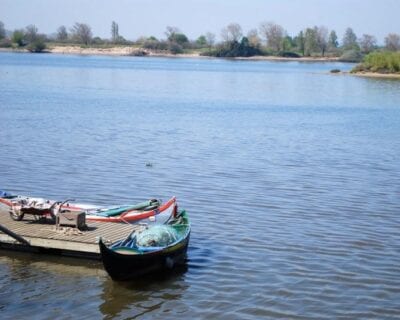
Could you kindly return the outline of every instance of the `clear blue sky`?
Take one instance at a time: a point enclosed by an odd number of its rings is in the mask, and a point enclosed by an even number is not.
[[[351,26],[358,36],[366,33],[375,35],[381,44],[386,35],[391,32],[400,33],[400,0],[240,0],[0,0],[0,19],[8,30],[25,27],[29,24],[34,24],[38,27],[40,32],[49,34],[55,32],[60,25],[70,27],[76,22],[83,22],[89,24],[92,28],[93,34],[102,37],[110,37],[110,29],[111,21],[116,21],[119,25],[120,34],[128,39],[133,40],[143,35],[148,36],[153,35],[160,38],[164,37],[165,26],[176,26],[183,32],[193,39],[208,31],[212,32],[219,36],[221,28],[232,22],[240,23],[246,33],[250,29],[258,27],[262,21],[273,21],[283,26],[290,35],[294,35],[306,27],[317,25],[323,25],[338,32],[340,40],[346,27]]]

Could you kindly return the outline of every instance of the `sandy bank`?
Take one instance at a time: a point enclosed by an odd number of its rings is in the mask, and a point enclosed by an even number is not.
[[[201,58],[209,59],[215,57],[201,56],[199,52],[180,54],[173,54],[164,52],[148,50],[148,49],[137,48],[130,46],[119,46],[107,48],[99,48],[91,47],[85,48],[78,46],[49,46],[45,51],[46,53],[63,54],[90,55],[124,56],[143,56],[158,57],[181,58]],[[338,57],[306,57],[294,58],[271,56],[255,56],[251,57],[244,57],[226,58],[228,59],[239,60],[262,61],[287,61],[310,62],[334,62],[338,61]],[[0,48],[0,52],[29,52],[25,49],[10,49],[8,48],[4,49]]]
[[[395,79],[400,79],[400,75],[399,73],[393,74],[394,73],[390,73],[384,74],[386,73],[365,72],[357,72],[353,73],[350,73],[348,74],[360,77],[375,78]]]
[[[65,54],[97,55],[127,56],[134,56],[141,55],[157,57],[193,58],[212,58],[214,57],[201,56],[199,52],[179,54],[173,54],[160,51],[154,51],[146,49],[129,47],[129,46],[114,47],[108,48],[83,48],[76,46],[56,46],[48,48],[48,52],[52,53]],[[254,56],[252,57],[239,57],[231,58],[236,60],[277,61],[294,61],[317,62],[327,62],[338,61],[338,57],[310,57],[292,58],[272,56]]]

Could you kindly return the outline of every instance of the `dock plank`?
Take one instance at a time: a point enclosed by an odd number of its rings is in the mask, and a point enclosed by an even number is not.
[[[74,251],[82,254],[89,253],[93,256],[99,255],[98,241],[100,237],[106,241],[114,242],[129,235],[135,227],[129,224],[102,222],[93,222],[87,221],[88,229],[79,232],[70,228],[64,228],[61,230],[56,230],[55,225],[50,223],[35,221],[32,216],[28,216],[21,221],[15,221],[11,219],[7,210],[0,208],[0,225],[1,225],[24,238],[30,243],[32,247],[50,249],[58,249],[64,251]],[[23,246],[14,239],[0,231],[0,243],[11,244],[17,246]],[[72,234],[67,233],[72,230]]]

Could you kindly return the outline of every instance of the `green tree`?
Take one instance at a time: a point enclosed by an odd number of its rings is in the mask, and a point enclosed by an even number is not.
[[[307,28],[305,32],[305,36],[304,53],[305,56],[311,56],[312,54],[313,53],[318,50],[317,35],[315,28]]]
[[[287,52],[292,50],[295,45],[293,38],[288,35],[282,39],[281,47],[282,51],[283,51]]]
[[[22,47],[22,46],[26,45],[26,43],[24,39],[25,35],[23,30],[15,30],[12,35],[12,39],[11,37],[12,42],[18,45],[18,47]]]
[[[196,44],[200,47],[206,47],[207,45],[207,40],[205,35],[202,35],[198,37],[196,41]]]
[[[182,33],[174,33],[167,39],[171,42],[173,42],[179,44],[181,46],[182,46],[188,43],[189,41],[186,35]]]
[[[115,43],[118,41],[119,37],[119,28],[118,24],[114,21],[112,21],[111,28],[111,40],[114,44]]]
[[[27,48],[30,52],[37,53],[43,52],[46,49],[45,38],[44,36],[37,36],[34,41],[31,42],[27,47]]]
[[[248,57],[256,55],[261,55],[262,53],[260,49],[251,45],[247,37],[242,37],[240,42],[236,41],[226,41],[218,46],[215,50],[211,50],[208,52],[204,53],[204,55],[220,57]]]
[[[359,50],[359,47],[357,41],[357,37],[352,28],[347,28],[344,35],[343,39],[342,44],[343,49],[348,50]]]
[[[4,24],[1,20],[0,22],[0,40],[5,38],[6,37],[6,33],[5,29]]]
[[[333,30],[332,30],[329,35],[328,44],[328,49],[332,51],[333,51],[338,48],[339,44],[338,41],[338,37],[335,31]]]
[[[296,39],[294,40],[299,51],[304,57],[305,53],[305,39],[304,32],[302,31],[300,31],[298,35],[294,38]]]

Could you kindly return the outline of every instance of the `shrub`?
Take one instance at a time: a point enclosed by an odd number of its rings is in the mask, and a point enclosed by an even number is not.
[[[138,49],[134,50],[128,55],[133,56],[139,57],[143,56],[147,56],[148,54],[148,52],[142,49]]]
[[[172,54],[176,54],[183,53],[183,49],[181,45],[175,42],[170,42],[168,48],[168,49]]]
[[[300,55],[294,52],[288,51],[282,51],[278,53],[278,56],[290,58],[299,58],[300,56]]]
[[[164,41],[159,41],[155,39],[148,39],[143,43],[142,47],[145,49],[154,50],[168,50],[168,44]]]
[[[39,38],[30,43],[27,47],[27,48],[30,52],[39,53],[46,49],[46,45],[44,41],[44,40]]]
[[[346,62],[360,62],[362,59],[362,55],[359,50],[352,49],[350,50],[346,50],[339,59],[339,61]]]

